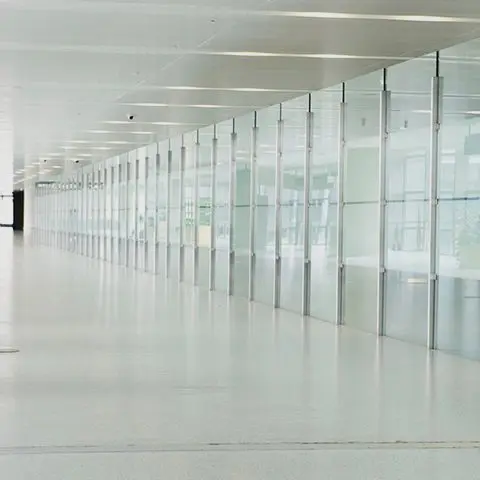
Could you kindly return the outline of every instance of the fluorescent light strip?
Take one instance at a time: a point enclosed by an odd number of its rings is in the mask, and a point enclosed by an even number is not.
[[[111,120],[109,121],[104,121],[103,124],[120,125],[146,125],[169,126],[196,126],[202,124],[196,123],[188,123],[166,122],[142,122],[115,120]],[[132,131],[130,132],[115,132],[118,133],[126,133],[139,134],[141,132]],[[141,134],[145,134],[148,132],[143,132]]]
[[[209,55],[218,56],[248,57],[271,58],[295,58],[318,59],[334,59],[347,60],[351,59],[368,60],[386,60],[401,61],[410,59],[412,57],[404,56],[371,56],[347,54],[319,53],[290,53],[250,51],[209,51],[204,53]]]
[[[150,89],[159,90],[184,91],[213,91],[236,92],[241,92],[264,93],[268,92],[279,93],[309,93],[309,90],[305,90],[275,89],[264,88],[244,87],[210,87],[188,86],[162,86],[152,85]],[[150,86],[146,86],[147,91]]]
[[[236,108],[240,109],[247,108],[256,108],[253,106],[234,106],[230,105],[208,104],[179,104],[157,103],[122,103],[119,105],[128,106],[146,107],[169,108],[186,108],[209,109],[223,109],[228,108],[232,109]]]
[[[480,18],[461,17],[441,16],[417,15],[393,15],[371,14],[349,13],[332,12],[292,11],[259,11],[258,15],[265,16],[294,17],[320,19],[357,20],[378,20],[402,22],[437,23],[480,23]]]

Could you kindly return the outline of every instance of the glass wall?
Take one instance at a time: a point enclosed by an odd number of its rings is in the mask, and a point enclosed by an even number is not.
[[[212,189],[213,183],[212,168],[214,137],[214,126],[204,128],[199,131],[199,163],[197,175],[198,175],[198,200],[197,204],[198,232],[198,285],[205,288],[210,288],[210,261],[212,241],[213,216],[212,197]]]
[[[275,210],[276,200],[275,194],[277,153],[277,131],[279,127],[280,115],[279,105],[257,112],[257,135],[255,175],[256,180],[255,185],[255,231],[254,248],[255,258],[253,299],[272,306],[274,302],[275,268],[275,228],[276,214]]]
[[[337,87],[312,94],[313,130],[313,146],[310,175],[310,189],[309,200],[310,216],[311,268],[311,303],[310,307],[311,315],[334,324],[337,320],[337,307],[336,288],[338,273],[337,265],[338,221],[338,167],[340,107],[342,99],[342,88]]]
[[[435,57],[428,57],[394,66],[388,70],[387,87],[391,94],[391,115],[389,121],[389,140],[386,157],[386,211],[385,262],[386,272],[385,305],[386,333],[391,336],[420,344],[427,344],[427,322],[421,320],[427,318],[428,302],[428,280],[430,247],[429,238],[429,217],[428,212],[430,157],[430,115],[421,112],[430,110],[432,78],[435,74]]]
[[[336,86],[128,152],[96,164],[85,166],[51,184],[37,184],[35,206],[35,234],[41,243],[150,272],[162,276],[263,303],[338,324],[480,359],[480,81],[480,68],[476,61],[480,44],[478,40],[377,71]]]
[[[349,326],[370,332],[377,332],[377,315],[378,291],[377,287],[379,248],[378,234],[379,224],[379,165],[380,131],[379,113],[382,72],[375,72],[346,83],[345,87],[346,105],[346,142],[343,192],[344,190],[343,231],[344,294],[343,323]]]

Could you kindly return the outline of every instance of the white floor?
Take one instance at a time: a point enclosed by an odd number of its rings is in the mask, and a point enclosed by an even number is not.
[[[378,342],[375,337],[256,305],[183,286],[165,284],[161,279],[47,248],[27,246],[0,229],[0,346],[20,347],[20,353],[0,355],[0,478],[16,480],[111,480],[115,479],[154,480],[302,479],[375,480],[416,479],[458,480],[478,478],[480,467],[480,364],[387,339]]]

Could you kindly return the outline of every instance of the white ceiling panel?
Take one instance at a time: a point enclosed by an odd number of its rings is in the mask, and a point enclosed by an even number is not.
[[[421,2],[409,0],[54,0],[0,0],[0,130],[12,145],[16,170],[42,160],[42,168],[58,167],[74,159],[90,162],[151,142],[217,122],[359,76],[410,56],[415,56],[480,36],[480,2],[468,0],[430,0]],[[414,97],[416,84],[413,78],[406,86],[409,95]],[[462,56],[461,50],[453,50],[452,56]],[[129,115],[134,115],[134,122],[125,121]]]

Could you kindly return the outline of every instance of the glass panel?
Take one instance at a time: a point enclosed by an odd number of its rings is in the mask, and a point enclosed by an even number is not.
[[[128,154],[129,158],[128,169],[129,169],[128,194],[128,240],[129,246],[128,251],[129,255],[127,260],[129,266],[135,266],[135,247],[137,223],[137,207],[136,209],[137,202],[136,187],[137,175],[136,171],[137,167],[137,157],[136,150]]]
[[[235,124],[237,138],[236,143],[236,187],[235,210],[234,216],[235,222],[234,230],[235,234],[234,245],[235,250],[234,289],[234,294],[239,297],[248,298],[249,290],[249,279],[250,257],[249,247],[250,231],[250,198],[251,176],[251,136],[254,119],[253,113],[236,119]]]
[[[281,205],[282,218],[281,247],[282,264],[281,273],[281,286],[280,307],[286,309],[300,313],[302,308],[303,266],[304,250],[303,246],[304,234],[304,187],[306,144],[306,117],[308,109],[308,96],[304,96],[283,104],[283,151],[282,174]]]
[[[449,57],[459,60],[441,63],[442,74],[444,78],[443,121],[441,133],[441,150],[439,170],[438,249],[439,259],[439,302],[438,309],[437,342],[439,348],[474,359],[480,359],[480,125],[479,109],[480,85],[477,80],[480,70],[477,60],[480,41],[476,40],[446,50],[440,53],[440,58]]]
[[[215,210],[216,259],[215,274],[215,290],[228,292],[229,246],[229,234],[230,210],[229,206],[230,200],[230,195],[229,193],[230,181],[231,146],[232,120],[218,124],[217,126],[218,149],[216,175],[216,201],[214,206]]]
[[[199,210],[198,216],[199,220],[198,243],[199,241],[199,270],[198,279],[199,285],[208,288],[209,286],[210,264],[211,224],[212,205],[211,188],[212,184],[211,169],[212,152],[213,126],[200,129],[199,135],[200,147],[199,170],[198,174],[199,192],[198,206]]]
[[[160,163],[157,168],[157,175],[156,180],[157,184],[156,205],[156,213],[157,217],[156,221],[157,233],[157,242],[155,256],[156,254],[156,268],[158,275],[165,276],[166,263],[167,231],[167,203],[168,181],[169,181],[167,173],[168,169],[168,155],[169,149],[168,142],[162,142],[159,146]]]
[[[156,199],[156,166],[157,144],[153,144],[147,147],[148,167],[146,185],[146,223],[147,257],[147,270],[153,273],[155,265],[155,237]]]
[[[429,239],[428,199],[430,144],[430,121],[431,84],[435,69],[434,57],[413,60],[391,67],[388,71],[388,88],[391,92],[390,134],[386,162],[387,183],[386,187],[387,205],[386,228],[386,289],[385,294],[386,334],[393,337],[425,345],[427,343],[428,317],[427,313],[428,305]]]
[[[310,229],[312,270],[311,283],[311,315],[332,323],[336,322],[337,245],[338,185],[339,115],[341,97],[341,87],[336,87],[312,94],[312,109],[314,116],[314,133],[311,175],[310,210]]]
[[[119,252],[119,263],[124,264],[126,260],[126,247],[128,224],[127,226],[128,218],[128,189],[127,176],[128,154],[125,154],[120,157],[119,174],[120,179],[119,190],[119,199],[120,203],[119,216],[119,235],[120,239]]]
[[[195,218],[194,213],[195,191],[194,193],[195,183],[195,154],[196,132],[185,134],[184,139],[186,150],[185,170],[184,179],[184,190],[182,210],[183,234],[184,256],[184,281],[188,283],[193,284],[194,253],[193,249],[194,243],[195,227],[194,222]]]
[[[273,306],[274,296],[274,277],[275,255],[274,247],[275,237],[275,181],[277,125],[279,118],[279,105],[258,112],[257,120],[258,132],[256,186],[255,243],[256,264],[254,286],[254,299]]]
[[[182,140],[180,136],[171,141],[172,159],[172,170],[170,180],[170,185],[171,193],[169,218],[170,216],[170,224],[169,228],[170,234],[170,254],[169,277],[179,279],[180,242],[180,217],[181,213],[180,202],[181,197],[180,186],[181,149],[182,145]]]
[[[344,221],[344,260],[345,266],[344,321],[346,325],[370,332],[376,332],[377,318],[377,286],[379,247],[378,243],[379,177],[379,92],[381,85],[381,72],[377,72],[349,81],[346,85],[347,117],[346,132],[347,144],[346,148],[345,179],[344,190],[345,198]]]
[[[145,254],[144,244],[146,236],[145,227],[145,219],[146,205],[145,198],[146,190],[145,179],[146,179],[145,168],[146,148],[141,148],[136,151],[136,171],[137,185],[136,194],[137,198],[136,205],[136,234],[137,262],[136,267],[140,269],[145,269],[145,263],[144,252]]]

